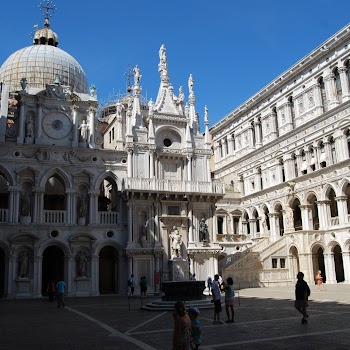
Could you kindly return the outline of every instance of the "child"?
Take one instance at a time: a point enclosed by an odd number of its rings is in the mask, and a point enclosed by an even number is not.
[[[310,289],[306,281],[304,281],[304,274],[300,271],[297,275],[297,281],[295,289],[295,307],[303,316],[302,320],[302,324],[307,324],[307,320],[308,316],[306,308],[308,307],[308,298],[310,295]]]
[[[233,285],[233,280],[230,276],[227,279],[227,283],[226,285],[225,283],[223,288],[225,292],[225,306],[227,317],[227,321],[224,322],[229,323],[231,322],[234,323],[234,297],[235,295]],[[231,311],[231,317],[230,314],[230,309]]]
[[[195,344],[195,348],[194,349],[198,350],[201,343],[201,336],[200,338],[201,330],[200,323],[198,319],[197,318],[200,313],[200,311],[196,308],[192,306],[191,306],[188,311],[191,321],[192,334],[193,338],[193,343]]]
[[[319,270],[316,275],[315,277],[317,284],[317,290],[320,291],[320,290],[322,291],[324,290],[323,283],[323,278],[320,270]]]

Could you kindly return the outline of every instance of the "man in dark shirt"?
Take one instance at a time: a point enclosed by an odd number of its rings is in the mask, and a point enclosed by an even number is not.
[[[307,324],[307,320],[308,316],[306,308],[308,307],[308,301],[307,303],[308,298],[310,295],[310,289],[308,285],[304,280],[304,275],[301,271],[297,275],[298,280],[296,284],[295,291],[295,307],[303,316],[302,320],[302,324]]]

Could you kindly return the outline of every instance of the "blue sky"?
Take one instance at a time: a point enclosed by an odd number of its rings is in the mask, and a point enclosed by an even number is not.
[[[90,85],[96,84],[99,100],[105,100],[114,92],[124,92],[126,87],[125,73],[129,64],[132,68],[138,63],[142,76],[141,85],[143,89],[142,94],[148,98],[156,99],[160,80],[157,68],[159,59],[158,51],[162,43],[167,50],[169,74],[175,95],[182,84],[187,101],[187,81],[191,72],[195,81],[196,108],[200,115],[202,132],[203,128],[204,105],[208,105],[211,126],[288,68],[350,22],[349,2],[344,0],[295,0],[290,2],[282,0],[219,0],[215,1],[201,0],[189,0],[165,1],[157,0],[109,1],[57,0],[53,2],[58,9],[51,21],[51,27],[60,37],[59,47],[74,56],[84,69]],[[39,0],[18,0],[14,2],[2,2],[0,15],[1,33],[0,64],[2,64],[11,53],[31,44],[30,33],[35,23],[42,27],[44,18],[38,8]]]

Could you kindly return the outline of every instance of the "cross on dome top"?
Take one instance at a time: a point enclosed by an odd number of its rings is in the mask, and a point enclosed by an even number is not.
[[[41,12],[43,9],[45,9],[45,13],[43,13],[43,15],[45,18],[44,26],[48,27],[50,26],[49,18],[53,16],[53,15],[57,9],[55,5],[52,5],[53,1],[51,0],[48,0],[41,2],[38,6]],[[51,9],[52,13],[50,14],[49,12]],[[51,5],[53,6],[50,6]]]

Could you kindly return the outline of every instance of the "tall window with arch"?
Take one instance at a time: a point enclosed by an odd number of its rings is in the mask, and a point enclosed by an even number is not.
[[[320,88],[321,94],[321,98],[324,112],[328,111],[328,103],[326,95],[326,91],[324,81],[322,76],[318,81]]]
[[[320,167],[322,168],[326,167],[326,159],[325,146],[323,142],[320,142],[319,147],[319,153],[320,151],[319,157]]]
[[[335,87],[336,85],[337,98],[340,103],[342,102],[342,90],[341,81],[338,68],[335,68],[334,73]]]
[[[332,159],[332,164],[335,164],[337,161],[336,149],[335,144],[335,140],[332,136],[329,141],[330,143]]]
[[[294,123],[295,117],[295,111],[293,98],[291,95],[288,99],[288,101],[290,105],[291,114],[293,126],[293,128],[295,127]]]

